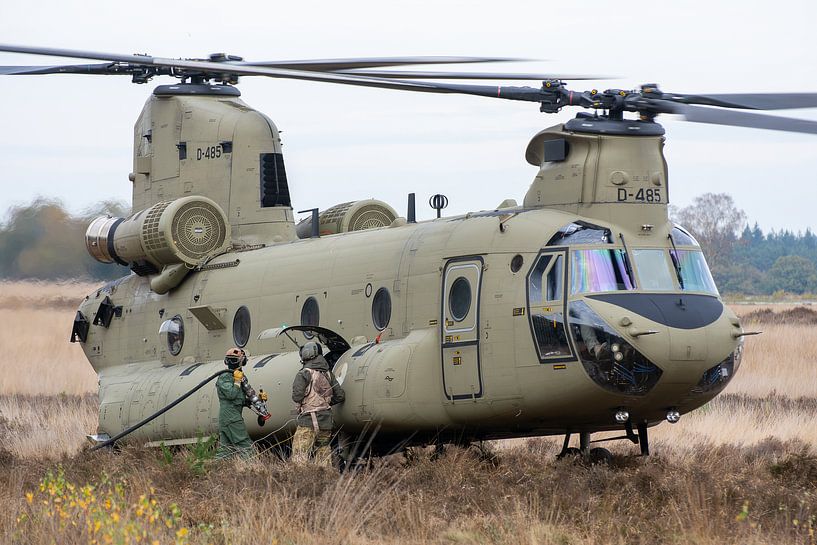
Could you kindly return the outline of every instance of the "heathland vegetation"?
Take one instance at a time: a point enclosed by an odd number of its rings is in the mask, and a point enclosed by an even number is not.
[[[817,512],[817,377],[817,314],[809,308],[777,305],[774,310],[746,305],[734,306],[748,328],[764,330],[764,335],[747,339],[743,364],[726,391],[704,407],[682,417],[677,425],[662,424],[652,429],[653,456],[642,460],[629,442],[609,443],[615,457],[609,466],[591,466],[554,458],[561,444],[558,437],[497,442],[470,449],[451,448],[436,460],[423,451],[381,459],[361,472],[340,475],[330,470],[293,467],[264,452],[249,461],[222,463],[211,460],[206,449],[195,447],[174,451],[126,445],[118,452],[89,452],[83,436],[96,430],[96,378],[79,348],[66,342],[78,300],[93,288],[88,284],[38,284],[22,282],[0,284],[0,340],[5,362],[0,381],[0,543],[46,544],[157,543],[224,544],[483,544],[751,544],[772,543],[814,544]]]

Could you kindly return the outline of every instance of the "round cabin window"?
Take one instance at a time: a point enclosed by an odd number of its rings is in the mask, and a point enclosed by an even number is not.
[[[523,256],[517,253],[512,259],[510,263],[510,268],[513,273],[517,273],[521,269],[524,262]]]
[[[313,297],[308,297],[302,306],[300,325],[306,325],[315,326],[319,325],[320,318],[319,311],[319,306],[317,300]],[[308,332],[304,332],[304,336],[311,339],[314,335]]]
[[[388,289],[382,286],[375,294],[372,304],[372,320],[374,325],[377,330],[384,330],[389,324],[392,308],[390,296]]]
[[[251,319],[249,309],[245,306],[241,306],[235,313],[233,324],[233,336],[236,346],[243,348],[247,343],[249,339],[251,331]]]
[[[449,294],[449,308],[451,316],[455,321],[459,322],[465,319],[469,312],[471,303],[471,287],[469,281],[464,277],[458,277],[451,286]]]
[[[159,330],[160,336],[164,338],[171,355],[176,356],[181,352],[184,341],[184,326],[183,321],[180,315],[177,315],[172,318],[163,322]]]

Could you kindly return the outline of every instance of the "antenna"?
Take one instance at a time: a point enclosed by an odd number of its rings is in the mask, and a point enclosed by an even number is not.
[[[408,198],[407,223],[416,223],[416,212],[415,197],[415,193],[408,193]]]
[[[429,206],[436,210],[438,220],[441,216],[441,210],[447,207],[449,202],[448,198],[442,194],[436,194],[431,196],[429,200]]]

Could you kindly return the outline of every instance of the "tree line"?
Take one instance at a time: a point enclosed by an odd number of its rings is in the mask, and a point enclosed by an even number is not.
[[[5,221],[0,226],[0,278],[48,280],[73,279],[108,280],[127,275],[130,270],[120,265],[99,263],[90,256],[85,248],[84,237],[88,225],[93,218],[105,214],[122,217],[129,215],[127,207],[122,202],[110,201],[99,202],[81,214],[72,214],[65,209],[60,201],[40,198],[27,205],[13,207],[8,210]]]
[[[795,233],[789,230],[771,231],[764,233],[757,223],[750,224],[744,212],[737,208],[730,195],[707,193],[696,198],[691,205],[679,209],[671,207],[670,214],[672,219],[693,233],[701,245],[717,285],[721,293],[752,295],[761,295],[783,292],[798,294],[817,294],[817,237],[810,229]]]
[[[717,285],[722,293],[760,295],[783,291],[796,294],[817,293],[817,237],[809,228],[803,233],[786,230],[765,232],[755,223],[751,224],[729,195],[707,193],[696,198],[691,205],[683,208],[670,207],[670,217],[695,235],[705,253]],[[59,201],[40,198],[27,205],[13,207],[8,210],[5,221],[0,224],[0,278],[53,280],[60,279],[81,279],[108,280],[128,274],[128,269],[118,265],[99,263],[90,257],[84,246],[85,231],[92,218],[105,214],[121,217],[129,215],[126,204],[114,201],[103,201],[78,214],[69,213]]]

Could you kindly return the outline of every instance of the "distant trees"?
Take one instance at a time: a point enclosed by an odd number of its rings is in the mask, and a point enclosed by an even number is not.
[[[765,234],[756,222],[752,228],[747,223],[745,213],[736,206],[730,195],[707,193],[696,198],[691,205],[680,209],[671,210],[672,219],[691,231],[701,244],[717,284],[722,293],[769,294],[779,290],[799,294],[817,292],[817,237],[808,229],[802,234],[786,230]]]
[[[29,278],[47,280],[74,278],[110,279],[126,275],[129,271],[120,265],[106,265],[95,261],[87,252],[84,245],[84,234],[88,224],[93,217],[107,213],[120,216],[127,213],[123,204],[111,201],[99,203],[83,214],[75,216],[66,211],[59,201],[40,198],[28,205],[11,208],[7,213],[7,219],[0,227],[0,277],[12,279]]]
[[[797,294],[817,292],[817,268],[813,262],[804,257],[796,255],[786,255],[778,258],[774,263],[769,271],[768,278],[769,286],[772,291],[784,291]]]

